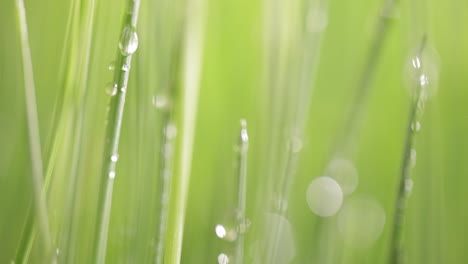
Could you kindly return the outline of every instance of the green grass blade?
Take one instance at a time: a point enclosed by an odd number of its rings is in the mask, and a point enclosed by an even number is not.
[[[182,80],[182,88],[179,95],[180,97],[175,113],[176,125],[180,132],[177,139],[174,175],[172,192],[171,193],[168,225],[165,255],[165,263],[180,263],[181,257],[183,234],[191,169],[192,155],[199,90],[202,60],[204,37],[205,0],[189,0],[187,4],[186,15],[185,35],[183,47]]]
[[[29,41],[26,14],[23,0],[16,0],[16,6],[18,27],[21,41],[21,52],[23,67],[25,96],[26,102],[26,109],[28,125],[29,144],[32,166],[32,174],[34,190],[34,196],[35,209],[37,216],[40,233],[46,255],[50,253],[52,246],[46,201],[44,196],[42,195],[42,191],[44,176],[41,146],[40,145],[40,137],[35,90],[33,69]]]

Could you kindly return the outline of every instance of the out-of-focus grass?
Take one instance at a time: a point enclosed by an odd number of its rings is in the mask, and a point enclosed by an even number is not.
[[[383,263],[387,260],[410,94],[403,81],[404,66],[412,48],[412,1],[401,1],[381,52],[368,98],[363,104],[364,112],[362,124],[354,140],[358,148],[353,159],[359,172],[359,188],[344,203],[362,194],[374,199],[384,208],[386,219],[383,234],[370,248],[355,248],[353,238],[337,235],[336,217],[321,220],[308,209],[305,194],[309,182],[322,174],[329,158],[329,154],[350,107],[380,11],[381,1],[357,2],[330,0],[328,4],[328,26],[324,32],[303,149],[289,199],[287,217],[293,226],[296,254],[293,263],[310,263],[319,257],[325,263]],[[262,210],[269,210],[270,204],[257,203],[265,194],[260,192],[265,184],[264,168],[266,140],[270,132],[264,114],[265,89],[262,85],[266,66],[264,62],[264,11],[267,1],[208,0],[200,92],[182,252],[182,263],[214,263],[220,252],[231,253],[231,243],[218,240],[214,232],[215,225],[234,212],[237,192],[232,163],[235,158],[233,147],[237,138],[239,119],[244,118],[249,122],[249,159],[246,214],[252,221],[246,237],[246,255],[255,248],[257,237],[253,236],[263,223],[252,217]],[[428,35],[439,55],[440,69],[438,94],[427,103],[416,145],[417,160],[413,175],[414,187],[408,203],[404,232],[405,249],[409,263],[463,263],[468,261],[465,246],[468,242],[468,234],[464,225],[468,217],[466,199],[468,147],[468,113],[466,109],[468,76],[464,72],[468,65],[468,38],[464,32],[468,7],[463,1],[429,1],[419,15],[427,14]],[[181,59],[172,49],[180,49],[177,32],[182,26],[185,3],[157,0],[143,2],[138,32],[140,40],[127,91],[127,108],[124,116],[110,224],[107,263],[146,263],[154,260],[158,222],[160,185],[158,156],[163,113],[152,106],[152,97],[164,91],[171,61]],[[0,263],[7,263],[14,258],[33,193],[18,34],[16,30],[14,1],[3,1],[0,10],[0,236]],[[88,263],[91,259],[106,110],[109,99],[105,92],[106,83],[112,81],[112,72],[107,69],[114,58],[125,1],[97,0],[87,82],[88,95],[83,114],[83,134],[77,183],[73,188],[77,195],[73,208],[74,255],[70,258],[76,263]],[[60,64],[70,1],[47,0],[37,1],[25,1],[36,87],[41,141],[43,147],[51,135],[53,108],[62,88]],[[70,175],[71,156],[75,118],[67,121],[48,199],[51,235],[56,245],[63,234],[63,226],[71,220],[64,217]],[[41,248],[36,241],[31,252],[30,263],[41,263]],[[322,230],[331,230],[327,243],[320,239]]]

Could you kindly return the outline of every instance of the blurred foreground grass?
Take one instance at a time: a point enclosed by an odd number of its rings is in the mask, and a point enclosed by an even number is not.
[[[363,115],[350,121],[357,124],[356,133],[349,138],[353,149],[345,154],[358,171],[359,183],[356,190],[344,198],[344,204],[336,217],[321,218],[310,211],[306,199],[307,186],[315,178],[323,174],[338,136],[353,131],[341,131],[355,103],[353,98],[360,88],[358,84],[382,9],[382,1],[355,2],[328,0],[327,25],[321,36],[316,76],[309,85],[313,90],[296,173],[292,179],[285,216],[291,225],[292,240],[283,236],[274,263],[387,263],[410,97],[405,79],[407,62],[418,44],[421,27],[414,21],[426,21],[425,32],[438,55],[438,76],[428,76],[429,81],[438,78],[438,93],[428,101],[416,140],[417,162],[411,177],[414,184],[407,208],[404,229],[404,244],[407,263],[467,263],[468,254],[465,248],[468,243],[466,192],[468,168],[468,113],[466,109],[468,76],[468,38],[464,28],[468,21],[468,3],[461,1],[402,1],[390,16],[387,33],[371,78],[368,96],[359,102]],[[266,236],[260,231],[272,213],[269,187],[279,166],[270,159],[272,143],[282,150],[288,139],[281,137],[284,131],[291,129],[287,118],[297,102],[293,101],[296,87],[274,81],[295,78],[295,69],[289,61],[302,56],[294,47],[300,25],[307,16],[304,9],[307,1],[208,0],[205,9],[201,76],[192,164],[183,234],[182,263],[216,263],[219,253],[234,256],[233,243],[219,240],[214,227],[236,219],[237,193],[234,147],[238,140],[239,120],[243,118],[248,121],[249,143],[246,217],[250,219],[245,246],[246,263],[266,263],[253,257],[264,245]],[[109,98],[105,91],[114,74],[108,69],[115,57],[126,1],[95,0],[94,22],[88,26],[93,0],[35,1],[27,0],[25,3],[35,79],[41,141],[46,165],[52,139],[62,137],[64,142],[57,149],[57,157],[47,200],[51,236],[61,263],[91,263],[93,250],[106,114]],[[199,15],[194,9],[186,13],[186,1],[151,0],[141,2],[138,28],[139,46],[134,56],[127,93],[113,197],[108,238],[107,263],[154,263],[160,222],[161,166],[160,148],[167,119],[173,120],[172,107],[155,109],[153,100],[165,98],[178,109],[183,88],[173,91],[171,87],[182,86],[183,41],[187,39],[186,24]],[[0,6],[0,263],[8,263],[15,258],[31,203],[34,198],[19,40],[14,1],[4,0]],[[47,255],[37,237],[32,246],[29,263],[43,263]],[[54,130],[54,109],[64,115],[61,131]],[[380,208],[384,213],[385,223],[381,234],[373,229],[380,216]],[[272,27],[265,23],[273,13],[280,18]],[[68,21],[71,17],[70,43],[65,41]],[[364,199],[370,207],[352,207]],[[265,88],[265,76],[271,76],[270,85]],[[86,36],[91,37],[90,49],[86,48]],[[80,133],[81,143],[75,144],[76,133]],[[64,103],[64,108],[54,108],[58,101]],[[88,51],[89,63],[82,63]],[[72,5],[75,13],[70,17],[69,10]],[[278,86],[279,93],[269,90]],[[82,78],[84,69],[89,73]]]

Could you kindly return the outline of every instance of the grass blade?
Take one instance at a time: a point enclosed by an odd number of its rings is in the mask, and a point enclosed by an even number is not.
[[[204,37],[205,0],[189,0],[187,4],[186,15],[187,13],[183,48],[182,79],[182,88],[180,92],[180,98],[175,113],[176,127],[181,129],[177,140],[173,186],[171,194],[167,233],[165,256],[165,263],[180,263],[181,257],[183,233],[191,168],[193,146],[200,80]]]
[[[23,0],[16,0],[16,6],[18,27],[20,35],[21,50],[21,54],[23,66],[24,84],[26,104],[26,109],[28,125],[29,144],[32,167],[32,172],[34,191],[34,197],[35,209],[37,216],[39,229],[46,254],[49,254],[52,247],[46,201],[44,196],[42,194],[42,190],[44,178],[42,154],[40,143],[40,137],[35,90],[34,78],[31,55],[29,44],[28,30],[27,25],[26,13]]]
[[[103,158],[103,163],[98,204],[97,229],[95,233],[94,262],[101,263],[105,262],[110,215],[112,200],[113,185],[116,172],[116,167],[118,156],[118,148],[127,87],[128,84],[132,55],[136,51],[138,44],[138,38],[136,34],[136,30],[140,1],[138,0],[129,0],[127,12],[124,16],[120,40],[115,62],[114,85],[109,92],[111,96],[110,105],[107,121],[107,126]]]

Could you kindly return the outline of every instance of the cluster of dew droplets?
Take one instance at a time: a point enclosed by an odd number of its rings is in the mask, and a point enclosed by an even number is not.
[[[119,158],[117,153],[115,153],[111,155],[110,160],[112,164],[111,168],[108,174],[109,179],[113,180],[114,179],[116,174],[115,169],[114,169],[118,160],[118,158]]]

